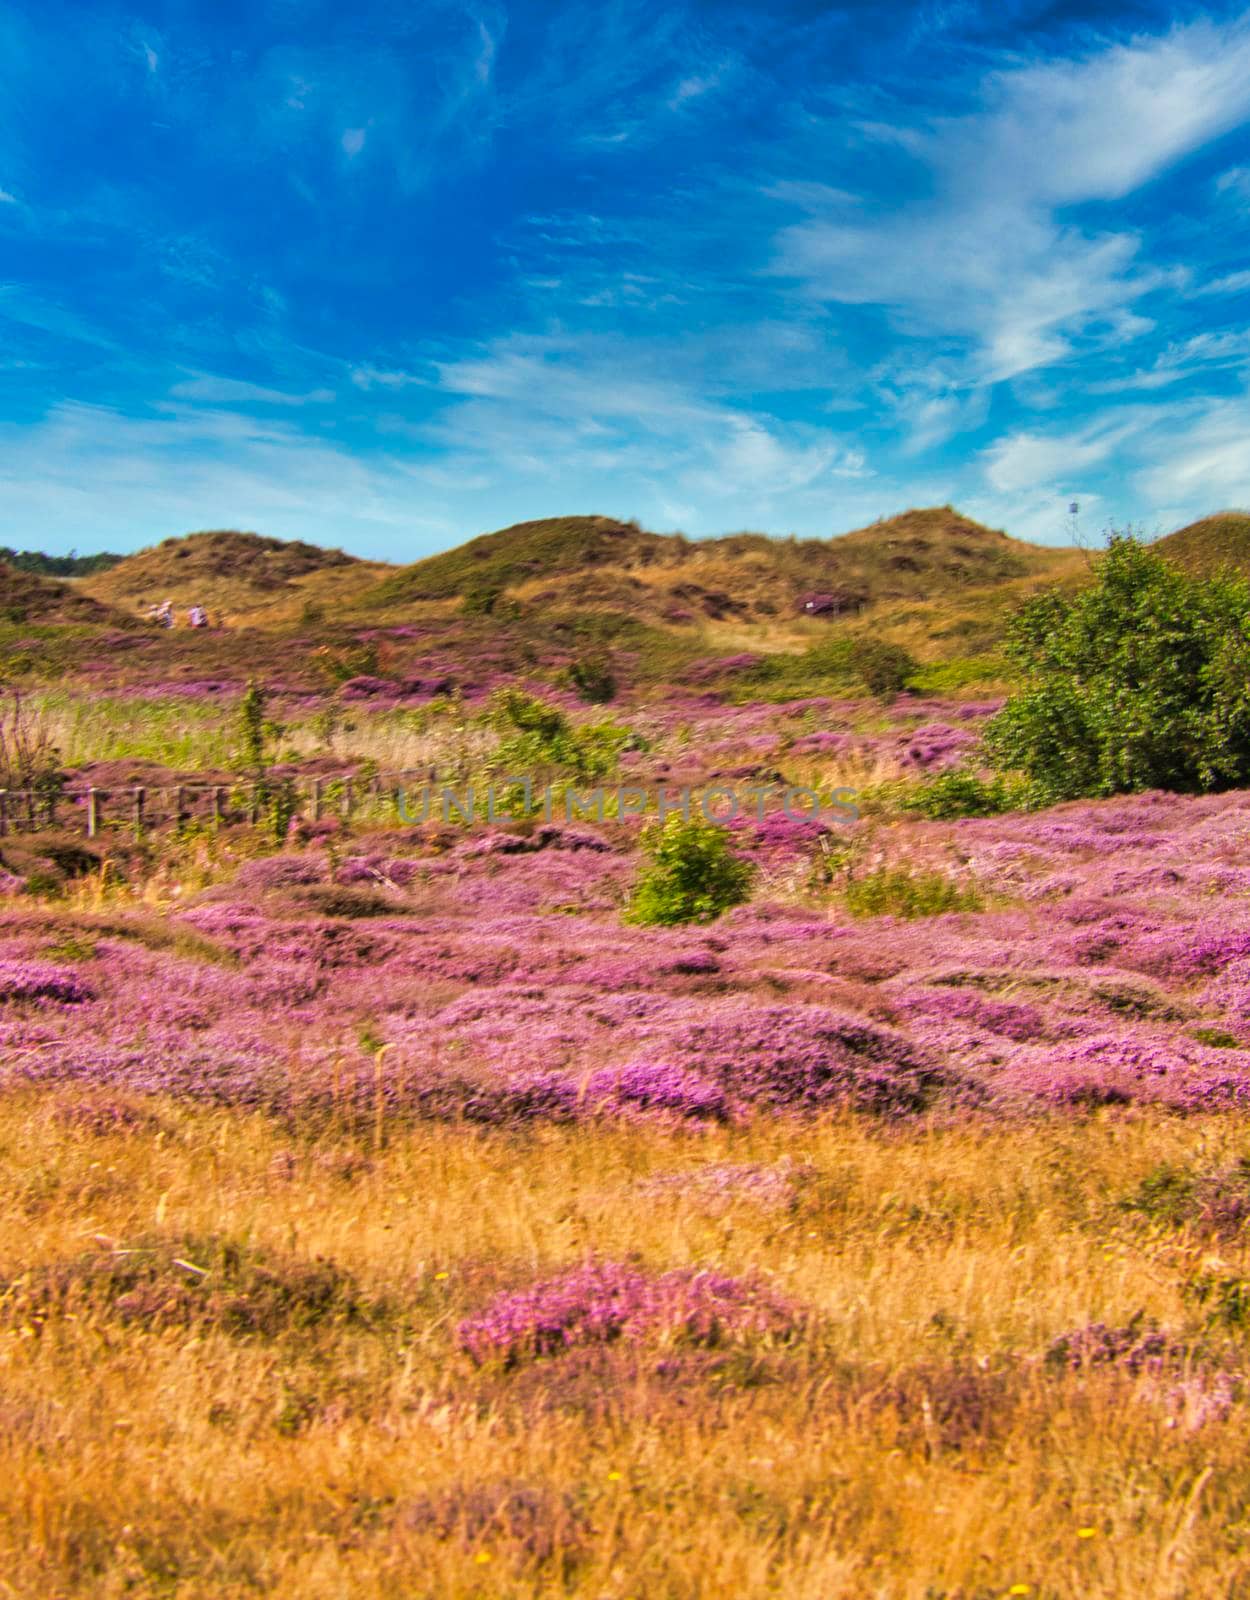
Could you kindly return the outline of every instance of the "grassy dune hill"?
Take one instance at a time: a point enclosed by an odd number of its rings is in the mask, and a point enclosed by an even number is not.
[[[575,573],[607,566],[625,570],[668,558],[669,547],[678,541],[645,532],[636,526],[601,516],[574,516],[526,522],[475,538],[465,544],[403,568],[383,581],[368,599],[381,606],[407,601],[454,598],[476,588],[504,589],[538,577]]]
[[[1194,575],[1206,575],[1224,566],[1230,566],[1250,574],[1250,512],[1226,511],[1199,520],[1157,541],[1154,548]]]
[[[21,570],[0,561],[0,621],[19,624],[29,623],[46,625],[77,624],[126,625],[131,618],[64,581]]]
[[[849,615],[881,602],[956,594],[964,589],[1044,576],[1064,569],[1072,553],[1029,545],[983,526],[946,507],[911,511],[828,541],[781,539],[753,532],[693,542],[680,535],[659,535],[601,516],[567,517],[520,524],[475,539],[456,549],[399,570],[361,598],[364,608],[390,608],[416,602],[510,597],[525,607],[589,607],[623,612],[647,620],[678,624],[710,621],[750,622],[801,614],[809,597],[831,599],[835,615]]]
[[[371,586],[388,570],[384,564],[363,561],[341,552],[298,541],[285,541],[242,532],[215,531],[168,539],[78,583],[81,593],[134,613],[170,598],[179,609],[199,602],[213,615],[232,621],[283,620],[306,604],[338,604],[362,585]]]

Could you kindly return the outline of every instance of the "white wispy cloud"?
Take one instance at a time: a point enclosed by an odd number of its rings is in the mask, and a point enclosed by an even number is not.
[[[928,176],[916,198],[866,219],[857,209],[830,201],[780,233],[775,270],[800,280],[811,293],[827,301],[888,307],[907,331],[961,337],[975,353],[975,370],[986,381],[1005,379],[1064,358],[1081,336],[1107,346],[1131,340],[1152,326],[1133,307],[1145,294],[1170,282],[1167,273],[1142,263],[1136,233],[1071,221],[1070,207],[1122,199],[1192,152],[1250,118],[1250,25],[1200,22],[1158,38],[1115,45],[1080,59],[1048,61],[993,73],[984,82],[980,109],[909,131],[905,143]]]
[[[1126,437],[1140,427],[1140,421],[1133,419],[1111,425],[1099,424],[1073,432],[1042,434],[1030,431],[1014,432],[998,440],[984,452],[985,477],[992,488],[1002,494],[1048,490],[1057,495],[1070,494],[1091,468],[1106,461]]]
[[[1164,444],[1136,474],[1139,490],[1168,518],[1181,518],[1228,507],[1250,507],[1250,394],[1245,394],[1192,408],[1189,422],[1173,422],[1168,428]]]
[[[1233,332],[1207,332],[1169,343],[1150,364],[1123,376],[1098,381],[1087,385],[1087,393],[1098,395],[1137,390],[1153,390],[1171,386],[1201,373],[1241,367],[1250,361],[1250,330]]]
[[[329,404],[335,400],[335,391],[322,388],[303,393],[295,393],[222,376],[200,373],[174,384],[169,393],[175,398],[223,406],[254,405],[292,407]]]
[[[1250,166],[1239,166],[1227,170],[1218,176],[1215,183],[1217,193],[1228,196],[1239,201],[1250,200]]]
[[[1243,293],[1250,289],[1250,270],[1241,270],[1215,279],[1203,285],[1194,292],[1198,295],[1219,295]]]
[[[471,356],[438,365],[441,388],[454,402],[416,433],[438,443],[450,460],[488,461],[502,477],[605,484],[618,499],[631,491],[652,506],[698,506],[693,532],[711,532],[728,525],[764,525],[799,513],[806,522],[816,501],[833,494],[838,483],[872,476],[862,446],[824,427],[791,423],[716,398],[676,376],[663,351],[632,349],[619,340],[551,335],[505,337]]]
[[[0,490],[13,527],[38,527],[46,544],[129,548],[198,527],[238,527],[290,537],[301,537],[408,560],[455,540],[459,530],[453,519],[429,515],[431,495],[417,464],[379,455],[370,459],[334,443],[306,436],[291,425],[259,420],[244,413],[172,404],[158,417],[128,416],[108,407],[69,402],[55,407],[34,426],[0,425]]]

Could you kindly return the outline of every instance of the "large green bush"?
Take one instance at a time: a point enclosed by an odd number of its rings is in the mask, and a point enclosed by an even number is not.
[[[650,859],[639,876],[625,917],[631,922],[647,925],[667,925],[710,921],[748,898],[755,871],[753,863],[733,853],[725,829],[715,824],[673,815],[661,826],[652,824],[644,833],[643,844]]]
[[[1007,654],[1024,676],[1024,685],[987,727],[986,747],[996,766],[1025,773],[1033,803],[1159,788],[1182,792],[1206,791],[1250,782],[1250,585],[1234,574],[1195,580],[1131,537],[1116,536],[1099,562],[1093,585],[1072,597],[1051,591],[1027,602],[1008,626]]]

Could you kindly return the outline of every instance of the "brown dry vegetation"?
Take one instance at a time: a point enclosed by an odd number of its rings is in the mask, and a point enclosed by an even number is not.
[[[180,608],[201,603],[216,618],[251,625],[292,621],[304,604],[337,606],[374,583],[387,571],[385,564],[361,561],[346,554],[297,541],[286,541],[238,532],[203,532],[169,540],[129,557],[109,569],[74,583],[79,592],[116,607],[140,612],[169,598]]]
[[[256,1118],[43,1094],[5,1098],[0,1133],[7,1174],[0,1205],[0,1592],[26,1597],[203,1596],[616,1596],[954,1599],[1018,1594],[1195,1600],[1246,1592],[1246,1413],[1204,1429],[1172,1411],[1149,1374],[1054,1371],[1038,1358],[1057,1335],[1095,1318],[1119,1326],[1140,1311],[1172,1329],[1193,1328],[1182,1286],[1205,1241],[1153,1232],[1116,1206],[1160,1160],[1229,1160],[1245,1147],[1235,1120],[1183,1123],[1149,1117],[886,1135],[859,1124],[769,1125],[690,1138],[624,1129],[501,1136],[443,1127],[391,1132],[379,1152],[368,1135],[300,1136]],[[813,1314],[797,1341],[719,1357],[678,1350],[559,1357],[510,1373],[474,1369],[455,1349],[455,1323],[498,1288],[593,1251],[608,1257],[760,1273]],[[790,1190],[712,1198],[696,1174],[725,1159],[794,1173]],[[1247,1269],[1244,1243],[1220,1245],[1230,1270]]]
[[[443,600],[483,588],[537,607],[571,606],[620,611],[656,622],[756,622],[795,617],[806,594],[826,592],[838,595],[844,614],[899,600],[956,595],[962,590],[1063,572],[1074,553],[1028,545],[943,507],[907,512],[830,540],[780,539],[750,532],[696,541],[657,535],[605,517],[568,517],[516,525],[397,571],[361,599],[364,606],[392,610],[398,605]]]

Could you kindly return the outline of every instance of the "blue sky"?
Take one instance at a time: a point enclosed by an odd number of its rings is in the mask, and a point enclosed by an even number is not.
[[[526,517],[595,510],[698,536],[747,528],[825,537],[916,504],[948,503],[1021,536],[1060,543],[1073,497],[1085,537],[1126,521],[1154,533],[1250,497],[1250,15],[1242,8],[1031,0],[804,3],[355,0],[180,0],[127,6],[0,2],[0,542],[56,550],[132,549],[193,528],[240,527],[405,561]]]

